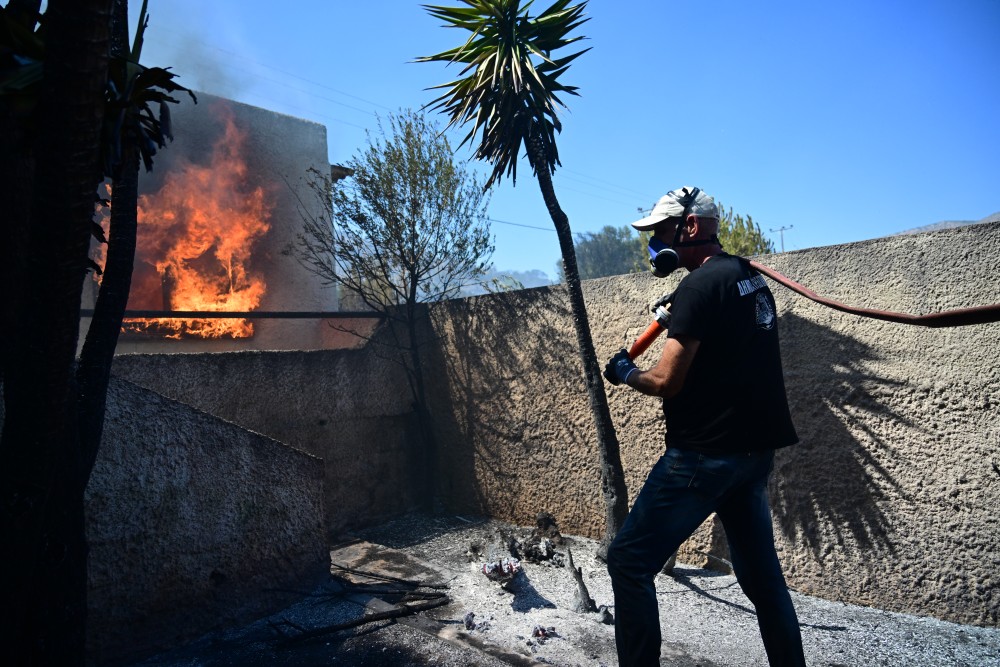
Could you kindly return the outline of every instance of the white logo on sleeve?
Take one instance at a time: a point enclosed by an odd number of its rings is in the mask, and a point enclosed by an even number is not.
[[[763,278],[763,277],[758,274],[750,278],[739,281],[737,285],[740,296],[745,296],[766,287],[766,283]]]
[[[765,330],[769,330],[773,328],[775,324],[776,315],[772,301],[768,299],[766,292],[759,292],[756,297],[756,323],[758,327]]]

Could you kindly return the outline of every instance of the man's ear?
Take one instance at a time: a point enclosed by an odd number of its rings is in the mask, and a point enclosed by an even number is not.
[[[685,231],[689,239],[697,238],[697,235],[701,227],[701,223],[696,215],[692,213],[688,215],[687,219],[685,221]]]

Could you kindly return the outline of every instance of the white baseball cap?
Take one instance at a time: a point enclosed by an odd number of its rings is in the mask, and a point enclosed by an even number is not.
[[[694,186],[685,186],[679,189],[670,191],[656,202],[650,215],[632,223],[632,227],[640,231],[647,231],[652,230],[660,223],[670,218],[681,217],[686,213],[704,217],[719,218],[719,212],[714,198]]]

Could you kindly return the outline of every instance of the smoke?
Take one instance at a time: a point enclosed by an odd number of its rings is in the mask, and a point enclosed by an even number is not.
[[[178,77],[177,82],[188,88],[234,99],[248,87],[251,77],[240,72],[238,55],[225,50],[213,47],[212,43],[220,43],[219,33],[225,29],[212,14],[211,3],[196,3],[186,7],[184,16],[171,15],[171,7],[153,5],[149,7],[149,22],[145,32],[140,61],[144,66],[170,68]],[[142,2],[131,0],[129,6],[130,36],[134,38]],[[236,36],[227,36],[226,44],[232,44]]]

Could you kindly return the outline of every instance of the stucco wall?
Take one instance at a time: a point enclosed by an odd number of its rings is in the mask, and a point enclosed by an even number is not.
[[[119,379],[113,379],[109,393],[104,438],[86,496],[87,532],[90,549],[88,651],[92,663],[114,665],[277,610],[293,596],[286,591],[311,588],[330,568],[323,523],[323,469],[318,459]]]
[[[791,586],[824,597],[982,625],[997,625],[1000,608],[996,574],[1000,542],[995,513],[1000,504],[998,324],[939,330],[880,322],[828,310],[775,285],[790,403],[802,443],[778,455],[771,491],[778,547]],[[440,343],[427,348],[426,360],[437,439],[435,486],[437,499],[452,512],[481,512],[529,526],[541,509],[555,514],[564,532],[601,536],[604,516],[594,432],[564,289],[555,286],[435,304],[430,313]],[[326,458],[328,519],[333,531],[411,508],[421,457],[413,448],[414,422],[400,371],[369,345],[361,349],[319,352],[121,357],[114,371],[173,397]],[[760,260],[824,295],[856,305],[917,313],[1000,302],[1000,225],[992,224],[768,256]],[[643,273],[584,283],[594,342],[602,360],[633,341],[650,321],[648,304],[672,289],[681,275],[662,281]],[[608,388],[631,497],[663,449],[663,424],[658,402],[626,388]],[[681,556],[690,562],[706,550],[724,558],[717,526],[707,525]],[[654,344],[639,365],[651,366],[659,346]]]
[[[875,321],[832,311],[776,285],[788,392],[801,444],[778,454],[771,491],[780,553],[790,586],[825,597],[976,624],[997,625],[1000,608],[997,571],[1000,535],[995,514],[1000,505],[1000,410],[1000,368],[997,349],[1000,324],[937,330]],[[446,337],[447,396],[436,414],[442,434],[445,487],[449,505],[457,511],[481,511],[529,526],[538,510],[552,511],[565,531],[597,536],[604,528],[594,435],[565,295],[558,287],[440,304],[435,310],[436,326]],[[764,257],[760,260],[825,296],[862,306],[917,313],[1000,302],[1000,225],[990,224],[915,236],[904,236]],[[584,287],[595,345],[602,360],[631,343],[650,321],[648,304],[672,289],[681,276],[662,281],[644,273],[585,282]],[[626,388],[607,388],[632,498],[664,446],[659,402]],[[710,550],[714,531],[707,527],[681,558]],[[659,344],[639,360],[641,368],[653,365]]]
[[[334,535],[353,526],[364,525],[413,509],[420,498],[422,463],[407,386],[399,365],[386,358],[386,342],[377,332],[373,343],[362,348],[295,352],[247,352],[121,355],[115,358],[113,373],[238,425],[308,452],[322,459],[326,477],[325,500],[327,529]],[[371,320],[358,322],[361,327],[371,327]]]
[[[934,329],[878,322],[834,312],[782,290],[784,350],[791,405],[802,443],[779,458],[772,495],[790,581],[801,590],[885,608],[986,625],[997,625],[1000,613],[999,575],[1000,533],[996,516],[1000,503],[1000,381],[1000,324]],[[871,308],[921,313],[1000,302],[1000,225],[993,224],[910,237],[900,237],[773,257],[768,264],[829,297]]]
[[[458,512],[481,512],[523,525],[534,525],[538,511],[551,511],[564,532],[599,537],[603,531],[604,515],[594,431],[568,303],[562,288],[538,288],[438,304],[433,311],[434,325],[444,340],[437,366],[443,373],[428,373],[429,379],[436,382],[434,417],[438,435],[441,489],[444,504]],[[601,311],[592,308],[591,317],[603,319]]]

